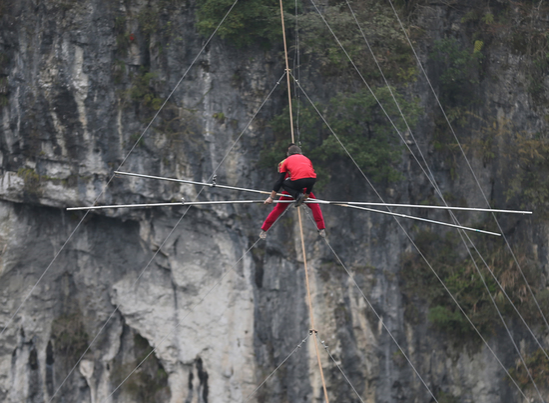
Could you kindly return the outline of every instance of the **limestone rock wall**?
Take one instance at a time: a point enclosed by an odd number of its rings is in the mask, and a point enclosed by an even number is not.
[[[218,183],[268,190],[275,175],[259,163],[260,153],[274,141],[271,119],[281,111],[288,99],[281,83],[254,120],[250,121],[284,72],[280,46],[237,48],[229,42],[214,38],[187,73],[187,69],[206,41],[196,30],[195,1],[140,1],[5,0],[0,3],[1,95],[7,102],[1,106],[0,167],[0,328],[0,401],[11,402],[321,402],[323,398],[313,341],[309,338],[259,390],[255,389],[308,335],[310,327],[297,214],[291,207],[264,241],[258,241],[259,226],[270,209],[260,205],[226,205],[125,210],[103,210],[88,214],[64,211],[68,206],[161,202],[256,197],[224,190],[135,178],[112,177],[115,170],[209,182],[216,174]],[[340,372],[341,367],[364,402],[428,402],[433,399],[384,329],[385,324],[440,402],[524,402],[484,344],[458,345],[426,320],[416,323],[405,316],[406,307],[413,303],[425,315],[425,305],[402,297],[402,256],[414,249],[392,218],[328,206],[324,210],[331,247],[354,276],[354,283],[316,231],[308,209],[304,209],[304,228],[316,327],[335,361],[321,348],[321,356],[331,401],[359,402]],[[479,114],[497,116],[530,133],[545,130],[544,110],[527,92],[520,58],[495,42],[485,62],[493,80],[484,79]],[[416,129],[417,145],[431,160],[443,192],[451,192],[471,206],[484,204],[464,161],[456,159],[453,172],[433,146],[435,104],[426,82],[420,77],[407,88],[425,109]],[[406,24],[419,24],[423,33],[415,42],[421,57],[435,77],[438,69],[429,59],[433,41],[447,33],[469,35],[460,22],[464,11],[443,3],[418,1]],[[420,202],[435,194],[411,158],[405,153],[399,165],[403,180],[378,187],[389,202]],[[547,232],[542,220],[504,219],[502,223],[511,243],[528,242],[536,251],[539,270],[547,274]],[[318,193],[323,199],[377,200],[358,173],[333,168],[332,181]],[[486,193],[495,201],[505,201],[505,155],[486,160],[472,151],[472,164]],[[516,357],[503,330],[486,336],[506,368],[516,367]],[[322,75],[313,67],[303,68],[314,95],[321,99],[336,91],[342,78],[329,79],[321,89]],[[513,318],[511,330],[525,353],[535,348],[528,334]],[[534,322],[535,333],[546,343],[548,331]],[[171,94],[170,100],[147,129],[162,102]],[[382,319],[376,318],[363,296],[367,297]],[[428,218],[447,219],[445,213],[432,213]],[[471,215],[466,224],[481,220],[480,215]],[[531,386],[524,393],[538,401]],[[547,384],[538,384],[547,400]],[[404,227],[413,232],[413,223],[402,221]],[[163,30],[145,28],[152,22]]]

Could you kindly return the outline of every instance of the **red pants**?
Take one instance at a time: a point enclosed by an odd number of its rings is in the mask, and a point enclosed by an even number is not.
[[[290,204],[291,203],[277,203],[262,225],[261,229],[267,232],[274,223]],[[318,229],[318,230],[325,229],[325,224],[321,210],[319,204],[305,203],[311,210]],[[279,200],[291,200],[291,197],[285,197],[281,196]],[[314,193],[310,193],[309,199],[315,199]],[[283,191],[282,194],[290,194],[286,191]]]

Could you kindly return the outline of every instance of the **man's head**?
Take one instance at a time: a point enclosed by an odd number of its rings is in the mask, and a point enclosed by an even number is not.
[[[293,144],[290,144],[287,151],[287,155],[290,156],[296,154],[302,154],[300,147],[292,143]]]

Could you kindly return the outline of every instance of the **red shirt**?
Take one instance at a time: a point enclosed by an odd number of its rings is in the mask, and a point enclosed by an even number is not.
[[[285,159],[279,166],[279,173],[288,172],[291,180],[294,181],[305,178],[316,178],[316,174],[313,168],[311,161],[306,157],[300,154],[294,154]]]

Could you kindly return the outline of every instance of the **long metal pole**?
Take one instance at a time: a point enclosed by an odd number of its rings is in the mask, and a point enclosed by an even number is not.
[[[115,171],[114,174],[121,175],[139,177],[143,178],[161,180],[181,183],[212,187],[213,188],[218,188],[234,190],[251,192],[263,194],[271,194],[271,192],[245,188],[223,185],[213,183],[199,182],[195,181],[172,178],[154,176],[127,172]],[[292,196],[284,195],[290,197]]]
[[[329,201],[328,204],[344,204],[362,206],[377,206],[414,208],[435,209],[450,210],[467,211],[486,212],[499,213],[522,214],[532,214],[532,211],[520,211],[514,210],[494,209],[458,207],[437,206],[431,205],[417,205],[405,204],[383,203],[357,202],[337,201]]]
[[[497,236],[501,236],[501,234],[483,230],[468,227],[447,223],[432,220],[419,217],[411,216],[403,214],[385,211],[350,205],[336,204],[337,205],[343,207],[358,209],[363,210],[389,215],[395,216],[403,218],[412,219],[440,225],[472,231]]]
[[[290,72],[288,58],[287,45],[285,31],[285,27],[283,5],[282,0],[279,0],[280,5],[281,19],[283,39],[285,59],[287,83],[288,92],[289,114],[290,122],[291,140],[295,144],[293,119],[292,106]]]
[[[262,200],[230,200],[228,201],[213,201],[195,202],[197,201],[188,202],[184,201],[180,202],[156,203],[135,204],[123,205],[111,205],[97,206],[79,207],[75,207],[67,208],[66,211],[89,210],[94,210],[116,208],[137,208],[152,207],[175,206],[203,205],[240,204],[262,204],[265,202]],[[273,203],[294,203],[294,200],[274,200]]]
[[[337,201],[330,201],[318,199],[313,199],[315,201],[309,200],[304,203],[333,204],[341,205],[344,204],[354,205],[398,207],[409,208],[437,209],[446,210],[469,211],[500,213],[521,214],[532,214],[531,211],[510,210],[498,209],[491,209],[468,207],[452,207],[429,205],[397,204],[398,203],[381,203],[359,202]],[[176,182],[181,183],[220,188],[225,189],[250,192],[261,194],[270,194],[271,192],[239,187],[202,182],[180,179],[163,177],[125,172],[115,171],[115,174],[119,175],[139,177],[143,178]],[[281,196],[292,197],[289,195],[284,195],[280,193],[277,195]]]
[[[141,208],[173,206],[212,205],[235,204],[263,204],[264,200],[223,200],[221,201],[194,201],[188,202],[184,201],[180,202],[154,203],[119,205],[87,206],[85,207],[72,207],[65,209],[68,211],[96,210],[106,209],[127,208]],[[349,205],[330,203],[331,205],[343,207],[352,208],[401,217],[404,218],[417,220],[435,224],[468,230],[476,232],[480,232],[492,235],[501,235],[496,233],[448,223],[397,213]],[[287,204],[294,203],[296,200],[273,200],[273,203],[280,203]],[[312,200],[308,200],[304,203],[313,204],[316,202]]]

